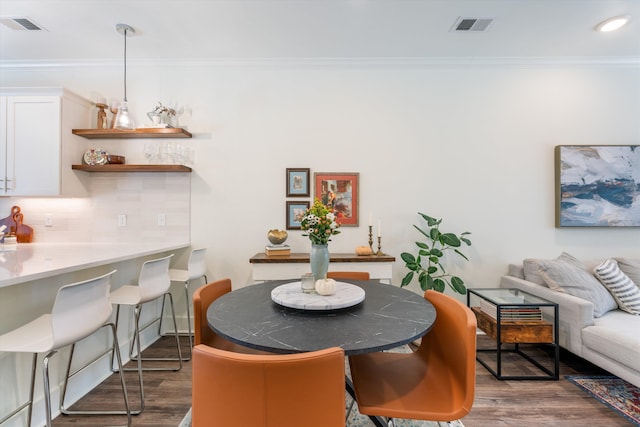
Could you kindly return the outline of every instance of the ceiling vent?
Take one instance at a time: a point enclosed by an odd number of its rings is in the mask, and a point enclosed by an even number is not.
[[[487,30],[487,29],[494,20],[491,18],[466,18],[460,17],[454,24],[450,31],[459,32],[482,32]]]
[[[44,28],[37,24],[31,19],[27,17],[4,17],[0,16],[0,24],[1,24],[11,29],[20,31],[24,30],[31,31],[37,31],[44,30]]]

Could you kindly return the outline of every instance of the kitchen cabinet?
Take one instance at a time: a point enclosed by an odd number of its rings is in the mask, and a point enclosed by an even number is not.
[[[71,128],[84,124],[88,121],[92,103],[62,88],[0,88],[0,154],[0,196],[86,196],[88,187],[88,178],[71,170],[73,159],[80,156],[83,151],[81,138],[71,134]]]

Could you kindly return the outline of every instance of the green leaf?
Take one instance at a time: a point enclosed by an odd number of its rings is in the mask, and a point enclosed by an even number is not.
[[[418,247],[424,249],[429,250],[430,248],[431,247],[427,244],[423,242],[415,242]]]
[[[446,245],[454,247],[458,247],[462,244],[458,238],[455,234],[451,233],[446,233],[441,235],[439,241],[444,245]]]
[[[422,290],[425,291],[428,289],[428,282],[429,276],[425,275],[421,275],[419,278],[419,283]]]
[[[463,253],[456,249],[454,249],[455,253],[456,253],[466,260],[469,261],[468,259]]]
[[[440,250],[435,248],[430,251],[430,255],[434,256],[439,258],[444,256],[444,253]]]
[[[401,287],[405,287],[406,286],[412,281],[414,274],[413,272],[409,272],[402,280],[401,285]]]
[[[429,237],[429,238],[433,240],[435,242],[439,241],[440,232],[437,228],[433,228],[430,230]]]
[[[434,284],[433,289],[434,289],[439,292],[444,292],[446,283],[444,280],[438,278],[433,281]]]
[[[422,234],[426,237],[429,238],[429,234],[425,231],[416,225],[413,225],[414,227],[415,228]]]
[[[404,253],[401,253],[401,257],[404,262],[408,264],[412,264],[416,262],[415,256],[411,254],[406,252],[402,252]]]
[[[432,227],[439,224],[442,220],[438,220],[425,214],[419,212],[419,215],[425,220],[426,220],[429,227]]]
[[[427,276],[426,285],[427,289],[434,289],[435,287],[434,279],[430,276]],[[425,288],[424,290],[426,290]]]
[[[466,294],[467,290],[462,279],[456,276],[452,276],[451,279],[451,286],[453,290],[460,294]]]
[[[460,237],[460,240],[466,244],[467,246],[471,246],[471,241],[469,239],[462,237]]]
[[[437,270],[438,270],[436,266],[429,266],[427,269],[427,274],[433,274],[437,272]]]

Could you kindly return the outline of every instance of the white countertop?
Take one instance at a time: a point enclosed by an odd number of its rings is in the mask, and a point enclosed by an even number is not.
[[[189,243],[144,244],[82,243],[23,243],[17,245],[17,251],[0,251],[0,288],[52,276],[94,267],[125,260],[188,247]]]

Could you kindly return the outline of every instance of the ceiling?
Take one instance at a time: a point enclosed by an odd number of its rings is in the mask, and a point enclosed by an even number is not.
[[[198,60],[208,59],[283,58],[293,59],[314,58],[353,59],[380,58],[402,59],[507,58],[582,59],[604,61],[638,61],[640,57],[640,0],[173,0],[0,0],[0,18],[27,17],[42,27],[42,31],[15,30],[0,24],[0,65],[121,60],[124,37],[115,30],[116,23],[127,23],[136,29],[136,35],[127,41],[129,59]],[[494,19],[486,31],[456,32],[450,31],[460,17]],[[613,33],[597,33],[593,28],[603,19],[629,13],[633,18],[628,25]]]

